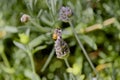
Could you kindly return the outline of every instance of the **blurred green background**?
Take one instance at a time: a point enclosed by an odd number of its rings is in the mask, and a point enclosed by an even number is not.
[[[120,0],[64,0],[0,0],[0,80],[70,80],[69,72],[71,72],[77,80],[94,80],[95,78],[93,71],[90,66],[76,40],[69,24],[62,22],[58,20],[59,13],[59,9],[63,6],[68,6],[72,9],[73,13],[72,22],[73,20],[75,30],[78,34],[79,39],[81,40],[91,60],[99,74],[99,80],[120,80],[120,62],[119,64],[120,58]],[[66,64],[65,64],[64,60],[57,59],[54,49],[54,41],[52,38],[53,30],[59,26],[63,31],[63,35],[62,33],[63,38],[68,44],[71,52],[68,61],[71,67],[72,68],[67,68]],[[29,15],[29,18],[27,22],[21,23],[20,19],[23,14]]]

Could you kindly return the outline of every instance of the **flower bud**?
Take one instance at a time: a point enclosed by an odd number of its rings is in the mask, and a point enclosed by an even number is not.
[[[29,42],[29,36],[23,33],[21,34],[19,34],[20,40],[21,43],[26,44]]]
[[[21,22],[23,23],[27,22],[30,18],[30,16],[26,14],[23,14],[21,18],[20,19]]]

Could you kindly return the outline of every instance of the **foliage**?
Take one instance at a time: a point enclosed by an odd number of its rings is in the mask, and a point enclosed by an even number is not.
[[[69,23],[59,21],[59,11],[62,6],[68,6],[72,9],[73,13],[71,18],[75,32],[78,34],[77,36],[82,43],[89,56],[92,61],[92,63],[97,71],[98,75],[98,80],[120,80],[120,66],[119,62],[120,60],[119,56],[120,50],[120,9],[120,1],[116,0],[112,1],[113,0],[9,0],[0,0],[0,8],[1,6],[0,15],[0,80],[71,80],[72,78],[78,80],[93,80],[97,78],[83,53],[83,52],[76,40]],[[67,67],[64,61],[57,58],[56,57],[54,49],[54,41],[52,38],[53,30],[60,27],[63,31],[62,36],[69,46],[71,52],[69,56],[67,62],[71,65]],[[29,15],[27,21],[23,22],[20,21],[23,14]]]

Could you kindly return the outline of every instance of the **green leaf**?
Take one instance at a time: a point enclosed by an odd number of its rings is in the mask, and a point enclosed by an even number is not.
[[[2,63],[0,68],[5,72],[11,74],[15,73],[15,70],[16,69],[7,67],[4,65]]]
[[[80,80],[84,80],[85,79],[85,75],[83,74],[79,76],[79,78]]]
[[[18,42],[14,41],[12,42],[19,48],[25,51],[26,51],[26,49],[24,45]]]
[[[33,71],[27,70],[25,68],[25,72],[24,73],[26,77],[32,80],[41,80],[37,74],[32,72]]]
[[[46,39],[44,35],[41,35],[31,41],[28,45],[32,48],[40,44],[45,40],[46,40]]]
[[[43,46],[39,46],[34,49],[33,52],[34,53],[38,51],[46,48],[48,46],[44,45]]]
[[[72,37],[72,31],[70,27],[66,28],[63,30],[62,36],[64,40],[65,39],[66,39],[70,37],[71,35]]]
[[[89,46],[95,50],[97,50],[97,46],[93,39],[88,36],[84,35],[80,36],[80,38],[86,42]]]
[[[0,54],[4,52],[4,46],[2,41],[0,41]]]
[[[7,32],[15,33],[19,31],[18,30],[16,27],[9,26],[6,26],[5,29]]]

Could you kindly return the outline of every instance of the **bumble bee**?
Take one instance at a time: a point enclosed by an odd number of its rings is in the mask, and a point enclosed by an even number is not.
[[[53,34],[52,37],[54,40],[57,40],[58,36],[62,36],[62,32],[61,29],[55,29]]]

